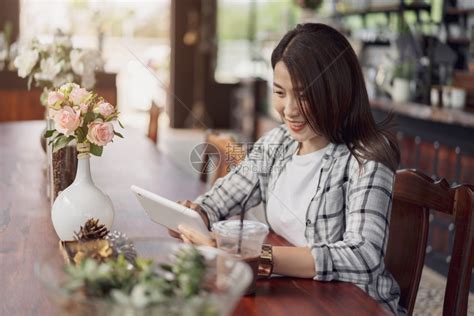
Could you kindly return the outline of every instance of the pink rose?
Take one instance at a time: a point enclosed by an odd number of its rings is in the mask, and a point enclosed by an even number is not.
[[[65,107],[58,111],[54,115],[55,129],[61,133],[68,136],[73,135],[75,130],[80,126],[81,122],[81,115],[80,111],[76,111],[69,106],[65,106]]]
[[[88,124],[89,131],[88,129],[87,139],[91,142],[99,146],[103,146],[112,141],[114,135],[114,131],[113,126],[111,122],[102,122],[101,120],[97,120]]]
[[[90,93],[85,89],[78,86],[73,88],[69,96],[70,101],[75,105],[79,105],[84,102],[87,97],[88,97]]]
[[[114,113],[115,109],[114,106],[107,102],[100,102],[102,103],[98,104],[98,111],[102,116],[106,117]]]
[[[84,103],[81,103],[79,106],[79,108],[82,114],[83,112],[83,114],[87,113],[89,105]]]
[[[58,101],[63,101],[65,97],[63,96],[65,95],[60,92],[56,91],[52,91],[48,93],[47,104],[47,105],[51,107],[55,105]]]

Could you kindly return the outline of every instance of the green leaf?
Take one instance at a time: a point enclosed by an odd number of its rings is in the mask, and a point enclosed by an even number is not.
[[[91,154],[96,155],[94,156],[99,156],[99,157],[101,156],[103,151],[103,147],[101,146],[99,146],[95,144],[91,143],[90,146],[90,150]]]
[[[47,144],[51,144],[56,141],[59,137],[63,136],[65,136],[57,131],[54,131],[53,136],[52,134],[51,141]]]
[[[117,120],[119,115],[119,113],[117,112],[115,112],[113,113],[108,116],[107,117],[106,121],[108,121]]]
[[[86,126],[91,122],[95,120],[96,116],[94,113],[90,112],[88,112],[84,117],[84,126]]]
[[[45,131],[45,132],[43,136],[44,138],[48,138],[52,137],[54,133],[56,130],[49,130]]]
[[[84,128],[81,127],[76,130],[76,134],[78,139],[78,142],[81,143],[85,141],[86,137],[86,135],[84,131]]]
[[[173,268],[170,264],[166,264],[164,263],[159,265],[161,269],[162,269],[168,272],[173,272]]]
[[[114,134],[119,137],[122,138],[124,138],[123,135],[115,131],[114,130]]]
[[[117,120],[117,121],[119,125],[122,129],[124,128],[123,124],[119,121],[121,120]]]
[[[74,136],[67,136],[63,135],[63,136],[58,137],[56,141],[53,144],[53,152],[56,152],[61,149],[65,147],[68,143],[74,139]]]
[[[91,92],[84,101],[84,103],[89,104],[96,96],[95,94]]]

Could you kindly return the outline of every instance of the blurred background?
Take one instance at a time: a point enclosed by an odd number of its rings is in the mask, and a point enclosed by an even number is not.
[[[125,127],[139,129],[192,175],[197,176],[189,162],[189,154],[195,145],[205,140],[210,130],[233,137],[237,142],[252,142],[280,122],[270,103],[272,79],[270,56],[273,48],[286,31],[303,22],[329,23],[347,36],[358,56],[363,70],[374,116],[378,121],[390,112],[396,113],[396,131],[402,152],[401,168],[418,168],[436,179],[445,177],[451,184],[474,183],[474,0],[172,0],[0,0],[0,122],[44,119],[45,110],[39,101],[42,89],[34,84],[28,90],[28,78],[19,77],[15,59],[27,51],[33,40],[46,45],[66,36],[74,48],[97,51],[102,62],[96,66],[95,90],[119,107]],[[435,315],[442,303],[443,284],[450,259],[454,227],[450,219],[434,213],[430,218],[431,223],[426,262],[432,274],[425,276],[419,293],[418,314]]]

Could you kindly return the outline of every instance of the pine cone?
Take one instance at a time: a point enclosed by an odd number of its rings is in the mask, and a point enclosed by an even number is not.
[[[107,235],[109,232],[105,225],[100,224],[98,219],[91,218],[86,221],[85,225],[80,227],[80,231],[78,233],[74,231],[75,237],[75,239],[81,241],[86,241],[100,239],[104,239]]]
[[[127,238],[125,234],[117,231],[113,231],[108,234],[105,238],[110,244],[113,251],[113,255],[117,258],[122,253],[127,261],[133,264],[137,256],[137,253],[134,246],[133,242]]]

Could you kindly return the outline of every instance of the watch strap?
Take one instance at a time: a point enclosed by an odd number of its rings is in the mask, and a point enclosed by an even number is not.
[[[270,277],[272,273],[273,269],[273,252],[272,245],[268,244],[263,244],[262,246],[259,263],[258,270],[258,274],[259,276]]]

